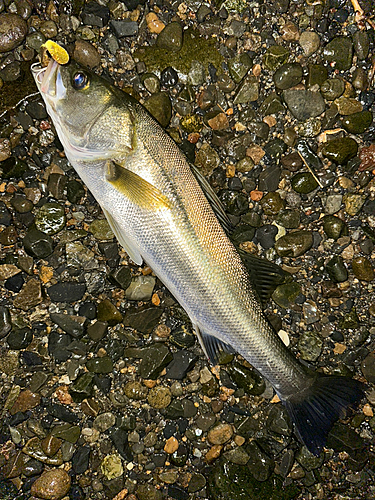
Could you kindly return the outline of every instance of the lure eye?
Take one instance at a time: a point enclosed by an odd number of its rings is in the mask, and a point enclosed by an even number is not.
[[[89,78],[88,77],[85,73],[80,71],[74,74],[72,84],[73,82],[73,87],[77,90],[82,90],[88,87],[89,82]]]

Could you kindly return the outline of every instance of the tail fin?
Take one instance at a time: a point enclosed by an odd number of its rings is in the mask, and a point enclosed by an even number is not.
[[[364,395],[364,384],[356,380],[345,377],[335,376],[318,376],[310,387],[284,400],[282,400],[288,411],[295,426],[295,430],[297,435],[300,439],[312,453],[318,456],[322,450],[326,442],[327,436],[333,425],[340,418],[345,417],[347,409],[360,401]]]

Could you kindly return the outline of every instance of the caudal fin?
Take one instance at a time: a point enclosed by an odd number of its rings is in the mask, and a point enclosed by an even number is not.
[[[327,436],[334,423],[340,418],[345,417],[348,407],[353,406],[363,398],[364,394],[364,384],[356,380],[344,377],[334,376],[318,376],[312,385],[303,391],[299,392],[283,401],[295,426],[296,434],[300,439],[313,454],[319,455],[326,442]]]

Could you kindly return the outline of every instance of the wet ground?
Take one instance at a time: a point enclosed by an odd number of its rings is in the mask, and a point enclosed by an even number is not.
[[[1,288],[0,321],[1,424],[0,431],[0,497],[6,499],[125,499],[129,500],[194,499],[372,499],[375,494],[374,474],[375,336],[374,264],[375,222],[374,34],[373,3],[340,0],[248,2],[140,2],[59,2],[0,1],[0,280]],[[292,277],[277,287],[264,309],[268,319],[299,359],[325,373],[353,376],[367,384],[366,398],[345,420],[336,424],[320,457],[313,456],[295,437],[288,417],[269,386],[242,358],[230,356],[214,369],[207,362],[183,310],[147,266],[135,266],[117,243],[97,203],[65,158],[62,147],[28,70],[45,40],[50,38],[65,46],[70,55],[136,97],[156,117],[217,192],[235,228],[232,238],[244,251],[261,256],[281,266]]]

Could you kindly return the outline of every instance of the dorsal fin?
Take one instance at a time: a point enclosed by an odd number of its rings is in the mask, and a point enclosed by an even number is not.
[[[192,164],[190,164],[191,169],[196,179],[205,195],[211,206],[216,216],[226,233],[229,235],[235,229],[227,215],[223,206],[212,187],[196,166]]]

